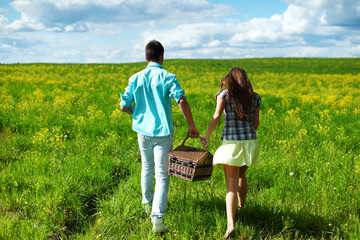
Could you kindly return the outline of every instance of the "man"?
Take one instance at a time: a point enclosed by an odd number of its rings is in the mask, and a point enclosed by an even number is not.
[[[192,137],[198,137],[199,133],[195,126],[189,104],[186,99],[178,81],[175,75],[170,73],[162,68],[162,64],[164,60],[164,49],[160,42],[153,40],[146,45],[145,51],[148,64],[146,68],[130,77],[128,85],[125,89],[124,94],[120,94],[121,98],[120,106],[122,111],[126,112],[133,115],[133,130],[137,132],[139,146],[142,162],[141,176],[142,202],[145,206],[145,209],[149,215],[151,210],[151,218],[153,225],[153,231],[158,232],[164,232],[168,229],[162,221],[167,207],[167,198],[169,181],[168,170],[168,162],[167,155],[172,150],[173,144],[173,132],[174,130],[172,118],[171,99],[175,99],[179,106],[181,111],[188,123],[188,134]],[[154,168],[155,170],[155,192],[153,184]],[[131,105],[135,102],[134,106]]]

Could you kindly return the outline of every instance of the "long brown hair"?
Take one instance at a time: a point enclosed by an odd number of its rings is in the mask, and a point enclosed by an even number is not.
[[[245,120],[247,115],[251,109],[253,98],[254,93],[253,92],[253,88],[248,78],[245,70],[239,67],[234,67],[221,81],[219,87],[221,88],[225,85],[228,89],[227,97],[226,98],[228,103],[230,96],[234,98],[236,112],[241,120]]]

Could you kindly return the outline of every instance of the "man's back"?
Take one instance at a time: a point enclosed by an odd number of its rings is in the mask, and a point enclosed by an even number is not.
[[[178,102],[184,95],[184,90],[181,89],[175,75],[170,73],[162,68],[161,64],[154,62],[150,62],[146,68],[132,76],[129,81],[129,85],[122,97],[123,101],[135,101],[135,105],[133,115],[133,130],[147,136],[169,136],[174,130],[172,119],[171,100],[173,98]]]

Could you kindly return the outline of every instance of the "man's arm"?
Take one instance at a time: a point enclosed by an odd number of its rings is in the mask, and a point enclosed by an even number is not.
[[[133,106],[129,107],[120,106],[120,109],[125,112],[132,115],[133,114],[133,110],[134,110]]]
[[[186,120],[188,124],[188,135],[190,135],[190,137],[199,137],[199,132],[195,126],[195,124],[192,115],[191,109],[189,104],[185,97],[181,97],[179,101],[178,102],[179,107]]]

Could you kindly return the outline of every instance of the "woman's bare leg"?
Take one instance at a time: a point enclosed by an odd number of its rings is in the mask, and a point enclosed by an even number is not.
[[[247,166],[241,166],[239,170],[239,178],[237,194],[238,201],[239,207],[238,209],[241,210],[243,207],[245,203],[246,195],[247,195],[248,187],[246,175]]]
[[[237,204],[237,196],[239,180],[239,167],[224,165],[224,169],[226,180],[227,187],[226,202],[226,206],[227,220],[228,224],[227,225],[228,229],[234,229],[234,222],[235,212]]]

